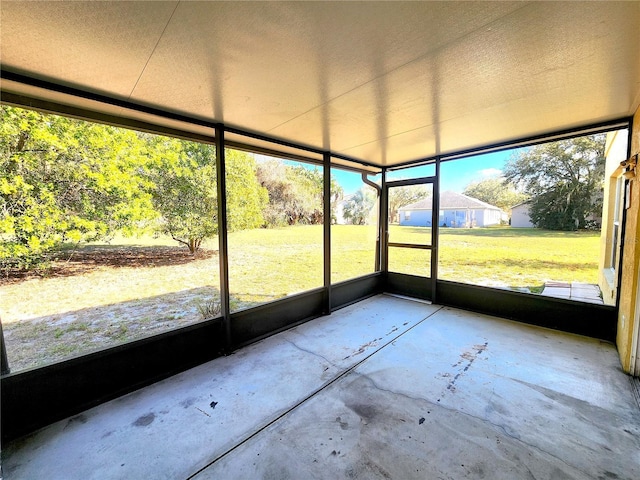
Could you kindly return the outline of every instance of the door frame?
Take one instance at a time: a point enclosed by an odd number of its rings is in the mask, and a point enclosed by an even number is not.
[[[383,217],[381,223],[383,227],[381,251],[381,270],[386,273],[389,273],[388,267],[389,247],[396,248],[409,248],[426,250],[430,250],[431,254],[430,259],[430,275],[424,278],[430,282],[431,301],[435,304],[436,298],[436,289],[438,257],[439,205],[439,191],[437,177],[437,176],[421,177],[412,179],[389,181],[383,182],[383,198],[380,200],[383,205],[382,211]],[[432,185],[431,224],[431,241],[430,245],[390,242],[389,239],[389,192],[391,188],[419,185],[428,185]]]

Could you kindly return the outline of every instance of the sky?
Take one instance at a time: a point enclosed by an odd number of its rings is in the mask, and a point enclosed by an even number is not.
[[[511,156],[512,151],[505,151],[475,156],[467,159],[446,161],[441,163],[441,181],[440,185],[441,191],[451,190],[461,194],[469,183],[489,178],[494,178],[500,176],[506,162]],[[332,174],[343,188],[346,195],[354,193],[363,185],[359,174],[333,168]],[[423,167],[396,171],[389,174],[388,179],[410,178],[435,175],[435,166],[429,165]]]
[[[500,176],[506,162],[510,157],[513,150],[474,156],[466,159],[441,162],[441,180],[440,187],[441,191],[453,191],[461,193],[469,183],[489,178],[494,178]],[[332,175],[342,187],[345,195],[353,194],[363,186],[361,174],[336,168],[332,168]],[[425,166],[395,171],[388,174],[388,179],[398,179],[431,176],[435,174],[435,165],[426,165]],[[256,159],[260,161],[266,157],[262,155],[256,155]],[[308,164],[302,164],[311,169],[319,167]],[[285,161],[285,163],[300,164],[296,162]],[[371,180],[376,181],[376,177],[370,176]]]
[[[513,150],[508,151],[498,152],[476,156],[460,160],[453,160],[441,163],[441,178],[440,187],[441,191],[445,191],[452,190],[461,194],[468,184],[490,178],[495,178],[501,176],[505,164],[509,159]]]

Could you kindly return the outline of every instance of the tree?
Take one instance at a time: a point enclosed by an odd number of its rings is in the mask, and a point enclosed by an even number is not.
[[[0,245],[0,265],[4,268],[14,267],[27,268],[38,263],[48,252],[66,242],[76,243],[104,238],[117,230],[132,230],[154,215],[145,177],[139,173],[147,159],[144,142],[133,131],[1,105],[0,110]]]
[[[154,137],[152,151],[155,158],[154,165],[150,173],[153,195],[153,204],[160,215],[159,230],[187,247],[191,254],[196,254],[203,240],[215,236],[218,232],[218,205],[215,146],[163,137]],[[262,211],[267,201],[267,191],[258,184],[255,171],[255,162],[252,155],[234,150],[227,150],[225,156],[227,195],[227,223],[228,231],[261,227],[264,223]]]
[[[602,207],[601,190],[603,186],[605,160],[604,156],[605,134],[597,134],[538,145],[518,152],[507,163],[505,169],[505,178],[517,185],[531,197],[530,216],[532,223],[538,227],[556,230],[572,230],[584,228],[590,215],[598,214]]]
[[[429,197],[432,195],[430,190],[423,185],[415,185],[411,186],[395,187],[389,189],[388,207],[389,209],[389,222],[392,223],[397,221],[399,208],[410,204]]]
[[[514,185],[506,180],[504,177],[494,177],[470,183],[466,187],[463,194],[468,196],[498,207],[505,212],[510,212],[511,207],[523,202],[528,199],[527,195],[516,190]]]
[[[322,169],[315,167],[311,168],[301,165],[289,165],[278,159],[270,159],[259,164],[257,174],[260,184],[269,191],[269,203],[264,213],[267,226],[278,226],[302,224],[322,224],[324,219],[323,208],[323,191],[324,179]],[[334,178],[331,178],[331,206],[332,216],[334,219],[338,201],[342,198],[343,190]]]
[[[290,176],[287,174],[288,168],[282,161],[271,159],[267,161],[259,163],[257,170],[257,176],[260,183],[268,192],[268,204],[265,209],[264,216],[267,226],[274,227],[294,224],[298,222],[304,209],[303,204],[313,204],[313,199],[306,198],[307,201],[299,199],[298,188],[296,184],[291,181]],[[313,210],[319,208],[319,204],[316,201],[316,205],[312,205]]]
[[[226,150],[226,185],[227,189],[226,196],[227,203],[228,231],[232,231],[256,228],[265,226],[265,221],[263,213],[268,203],[268,190],[260,185],[257,176],[257,166],[253,154],[243,152],[235,150]]]
[[[375,205],[377,198],[376,194],[371,187],[366,186],[357,191],[357,192],[345,201],[343,209],[343,215],[345,220],[351,224],[356,225],[364,225],[368,223],[371,215],[371,212]]]
[[[302,215],[303,223],[314,224],[322,224],[324,220],[323,206],[324,180],[323,170],[317,167],[310,168],[302,165],[294,165],[287,168],[287,176],[293,183],[297,183],[299,188],[297,189],[298,195],[309,197],[313,199],[313,206],[319,201],[320,209],[314,208],[313,212],[307,209],[307,213]],[[344,191],[335,178],[330,174],[330,200],[331,220],[336,220],[336,211],[338,202],[343,198]]]
[[[215,153],[213,146],[191,142],[6,106],[0,106],[0,268],[30,268],[37,265],[51,252],[68,242],[79,243],[107,238],[115,233],[134,234],[152,228],[159,229],[185,245],[195,254],[203,239],[217,234],[217,203]],[[260,227],[264,224],[262,211],[267,201],[267,191],[257,183],[254,158],[246,153],[227,151],[227,197],[229,230]]]

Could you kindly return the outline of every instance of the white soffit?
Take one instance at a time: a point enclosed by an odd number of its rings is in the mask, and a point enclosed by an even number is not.
[[[199,119],[215,121],[384,166],[628,116],[634,112],[640,101],[640,2],[84,2],[14,2],[3,0],[0,6],[1,61],[3,69]]]

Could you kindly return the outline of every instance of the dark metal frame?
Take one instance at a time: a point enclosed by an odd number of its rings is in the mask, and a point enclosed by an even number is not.
[[[221,125],[217,125],[215,139],[216,153],[217,201],[219,253],[220,299],[221,312],[225,335],[225,344],[227,351],[231,352],[232,346],[229,287],[229,275],[228,244],[227,229],[228,231],[227,214],[226,187],[226,154],[224,138],[224,129]]]
[[[367,173],[362,172],[361,176],[363,183],[375,189],[379,204],[378,213],[376,237],[375,254],[375,260],[374,271],[378,273],[381,269],[381,241],[382,235],[381,226],[383,217],[381,217],[381,193],[383,189],[381,185],[379,185],[372,181],[367,177]],[[382,177],[384,180],[384,172]]]
[[[429,300],[435,303],[437,288],[438,237],[439,227],[439,176],[421,177],[412,179],[388,181],[384,185],[386,206],[383,221],[386,225],[386,229],[382,248],[385,250],[385,271],[387,275],[387,284],[390,291]],[[421,185],[432,184],[432,194],[431,241],[430,245],[389,242],[389,218],[388,211],[389,189],[405,186]],[[388,271],[388,255],[389,247],[430,250],[430,274],[427,278],[429,285],[428,292],[423,292],[419,285],[424,283],[425,278],[413,275],[404,275],[404,279],[401,279],[400,274]],[[437,161],[436,174],[439,169],[439,161]]]
[[[617,307],[555,298],[456,282],[438,280],[438,303],[454,307],[514,320],[529,324],[592,337],[614,343],[617,329]]]
[[[10,370],[7,357],[3,331],[1,318],[0,320],[0,375],[5,375],[10,373]]]
[[[388,170],[396,170],[430,164],[439,161],[443,161],[458,160],[485,154],[498,152],[515,148],[527,147],[550,142],[569,139],[591,134],[604,133],[613,130],[625,128],[630,128],[632,117],[624,117],[622,118],[609,121],[596,123],[549,133],[522,137],[507,141],[462,150],[457,152],[447,153],[441,153],[438,155],[407,161],[396,165]]]
[[[439,227],[440,197],[440,158],[437,156],[435,164],[436,168],[434,185],[433,212],[437,212],[436,217],[437,220],[434,224],[432,221],[432,239],[431,262],[432,285],[431,286],[431,299],[434,303],[439,300],[438,295],[437,283],[438,277],[439,247]]]
[[[222,124],[182,114],[171,112],[121,99],[58,84],[44,80],[31,77],[2,68],[0,72],[0,79],[14,82],[91,101],[123,108],[132,111],[207,128],[214,130]],[[160,133],[164,130],[166,134],[171,135],[170,128],[158,125],[154,125],[150,131],[133,125],[152,125],[136,120],[126,119],[73,106],[70,106],[4,91],[1,91],[1,99],[3,103],[67,115],[73,117],[92,120],[117,126],[125,126],[155,133]],[[228,134],[234,134],[319,155],[325,155],[325,150],[310,146],[299,144],[283,139],[248,130],[233,127],[225,124],[224,129]],[[369,162],[331,151],[331,157],[376,169],[381,168]],[[181,133],[177,136],[192,139],[203,136],[186,131]],[[255,150],[251,145],[236,144],[239,149]],[[320,163],[312,159],[304,159],[313,163]]]
[[[332,308],[331,299],[331,206],[331,156],[329,152],[323,153],[323,250],[323,271],[324,287],[323,314],[327,315],[331,313]]]
[[[387,249],[381,246],[388,238],[388,193],[386,173],[390,169],[315,148],[145,106],[39,80],[5,70],[0,72],[1,78],[131,110],[212,129],[212,137],[69,106],[3,91],[1,99],[4,103],[208,143],[215,143],[218,156],[217,172],[222,316],[217,318],[31,370],[5,374],[9,367],[6,361],[2,364],[2,439],[6,441],[31,432],[41,427],[214,358],[218,355],[381,292],[390,292],[438,301],[442,304],[591,336],[611,341],[615,339],[617,308],[569,301],[437,280],[438,221],[432,228],[431,285],[426,284],[423,277],[389,273]],[[225,133],[232,133],[322,156],[325,225],[323,229],[324,253],[323,287],[235,313],[229,312],[228,268],[225,191],[224,147],[263,151],[264,149],[238,143],[225,143]],[[378,169],[382,172],[376,263],[376,273],[332,285],[330,279],[331,240],[330,231],[330,169],[332,157]],[[559,138],[609,130],[616,127],[630,127],[631,118],[606,123],[513,141],[451,154],[412,161],[393,168],[436,162],[433,212],[438,212],[440,162]],[[294,159],[318,163],[301,155]],[[337,164],[335,168],[354,169]]]
[[[2,441],[10,440],[34,431],[44,426],[155,382],[215,358],[224,347],[224,335],[220,319],[214,319],[102,350],[55,363],[2,376],[1,397]]]

